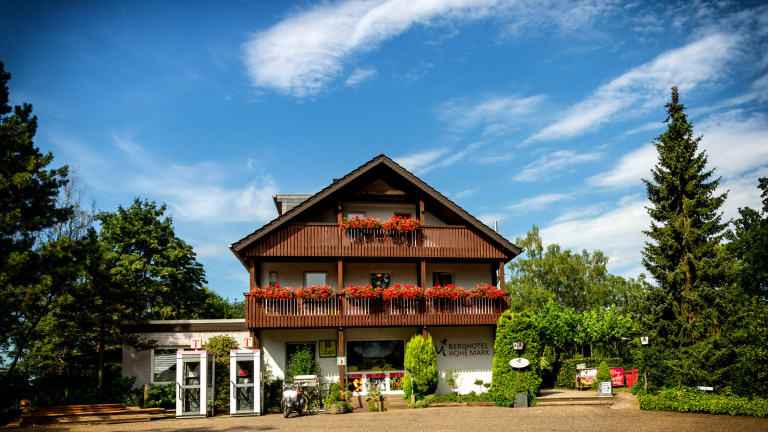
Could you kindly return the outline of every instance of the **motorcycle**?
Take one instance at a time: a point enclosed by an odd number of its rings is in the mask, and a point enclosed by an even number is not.
[[[290,387],[286,387],[283,392],[281,402],[281,410],[285,418],[289,417],[291,413],[295,411],[299,415],[306,410],[308,402],[307,396],[304,393],[301,388],[295,389]]]

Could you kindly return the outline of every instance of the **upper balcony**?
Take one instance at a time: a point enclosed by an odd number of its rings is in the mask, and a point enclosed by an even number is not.
[[[255,244],[245,252],[245,256],[258,257],[374,257],[431,258],[486,258],[505,259],[506,255],[494,243],[463,226],[421,226],[415,232],[399,233],[381,229],[341,229],[338,224],[318,223],[304,223],[302,224],[291,224],[278,230]]]
[[[246,295],[246,326],[250,328],[269,329],[292,328],[357,327],[410,326],[452,326],[475,325],[495,325],[501,315],[509,306],[509,294],[497,299],[485,298],[444,299],[400,300],[381,300],[348,298],[343,295],[327,300],[311,300],[294,298],[283,300],[257,298],[251,295]]]

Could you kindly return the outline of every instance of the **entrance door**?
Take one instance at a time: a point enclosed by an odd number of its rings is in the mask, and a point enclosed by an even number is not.
[[[255,390],[254,360],[238,360],[236,363],[236,377],[235,388],[236,412],[254,412]]]
[[[182,395],[182,415],[200,415],[201,411],[201,364],[200,359],[184,359],[183,361],[181,395]]]

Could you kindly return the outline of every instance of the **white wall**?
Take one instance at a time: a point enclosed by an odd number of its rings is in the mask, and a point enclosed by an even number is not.
[[[337,263],[322,262],[318,263],[304,262],[297,263],[289,262],[263,262],[261,265],[261,278],[262,286],[267,286],[269,282],[269,271],[278,271],[278,282],[280,286],[298,288],[304,286],[304,272],[308,271],[317,272],[326,271],[326,284],[335,288],[338,283],[338,278]]]
[[[157,341],[157,348],[166,348],[187,349],[191,348],[191,341],[194,339],[202,339],[205,344],[211,337],[221,335],[227,335],[233,337],[238,343],[240,348],[246,348],[243,344],[243,339],[251,336],[248,330],[233,332],[171,332],[141,333],[140,336]],[[152,382],[152,350],[139,351],[132,347],[128,346],[124,346],[122,352],[122,375],[125,377],[136,376],[136,381],[133,387],[141,387]],[[228,374],[229,370],[224,372]]]
[[[470,327],[436,327],[428,328],[436,348],[439,352],[437,358],[437,368],[439,376],[438,394],[448,394],[449,389],[445,381],[445,372],[452,369],[459,370],[458,377],[459,393],[464,394],[474,391],[478,392],[486,390],[482,387],[474,385],[475,380],[480,379],[486,382],[491,382],[494,350],[493,345],[494,335],[492,326],[474,326]]]

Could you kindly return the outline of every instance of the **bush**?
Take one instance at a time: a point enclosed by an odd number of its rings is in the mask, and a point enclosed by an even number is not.
[[[147,408],[158,407],[169,409],[175,408],[176,404],[176,384],[174,383],[163,385],[157,385],[153,386],[148,390],[146,402],[144,406]],[[139,389],[143,394],[143,389],[139,388]]]
[[[607,364],[605,361],[602,361],[599,366],[597,375],[595,380],[593,383],[593,387],[596,388],[601,384],[598,383],[605,382],[611,382],[612,380],[611,373]]]
[[[404,365],[407,370],[411,373],[414,383],[414,388],[411,390],[418,396],[416,397],[434,393],[437,387],[438,381],[438,376],[436,368],[436,351],[430,334],[426,341],[422,336],[417,334],[412,337],[406,346]]]
[[[761,417],[768,417],[768,398],[749,398],[726,394],[714,394],[702,392],[694,388],[681,387],[679,388],[666,388],[657,392],[637,391],[639,405],[642,410],[704,413],[738,415]]]
[[[495,353],[493,361],[493,374],[490,393],[495,403],[500,406],[513,406],[515,395],[515,384],[517,380],[521,380],[520,386],[525,386],[530,406],[535,406],[536,402],[535,396],[538,392],[541,384],[541,373],[540,360],[542,356],[542,349],[538,323],[534,315],[527,311],[513,314],[508,309],[499,319],[496,332]],[[521,357],[529,360],[529,365],[521,369],[512,368],[509,363],[513,358]],[[520,353],[513,349],[512,342],[517,339],[524,340],[524,349]]]
[[[295,375],[316,375],[320,378],[322,374],[313,351],[309,346],[305,345],[293,354],[286,367],[285,378],[287,382],[292,382]]]
[[[412,393],[411,375],[409,373],[405,373],[403,379],[403,389],[404,393],[402,398],[405,400],[410,400]]]
[[[215,355],[215,361],[214,404],[214,411],[217,413],[229,413],[230,391],[230,381],[229,377],[230,359],[230,350],[239,348],[236,340],[230,336],[226,335],[218,335],[210,338],[203,348],[209,351],[213,351]]]
[[[283,386],[284,381],[279,378],[273,379],[264,379],[264,398],[265,408],[267,410],[276,408],[279,409],[282,396]]]

